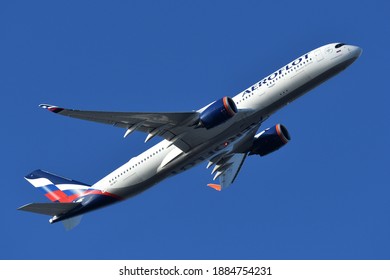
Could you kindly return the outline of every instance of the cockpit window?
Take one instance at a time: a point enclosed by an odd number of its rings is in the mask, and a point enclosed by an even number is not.
[[[335,47],[336,49],[341,47],[345,45],[345,43],[338,43],[340,44],[336,44]]]

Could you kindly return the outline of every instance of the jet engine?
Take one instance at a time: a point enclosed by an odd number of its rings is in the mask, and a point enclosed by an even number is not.
[[[224,96],[226,97],[221,98],[210,105],[200,114],[200,118],[199,122],[200,126],[204,127],[207,129],[209,129],[219,125],[225,122],[229,119],[233,117],[237,112],[237,107],[232,98]]]
[[[270,128],[268,128],[256,135],[251,149],[250,151],[250,155],[255,154],[262,156],[264,156],[277,150],[289,142],[291,138],[288,131],[286,127],[281,124],[278,124]]]

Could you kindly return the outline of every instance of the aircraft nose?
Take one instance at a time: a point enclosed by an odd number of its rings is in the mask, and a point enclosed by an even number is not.
[[[362,54],[362,50],[361,48],[357,46],[354,46],[350,45],[352,46],[348,46],[349,51],[352,55],[353,57],[357,58]]]

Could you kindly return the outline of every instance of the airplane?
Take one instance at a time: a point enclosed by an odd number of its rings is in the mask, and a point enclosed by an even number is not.
[[[79,224],[83,214],[137,195],[165,179],[195,166],[208,160],[207,169],[212,167],[213,182],[207,185],[218,191],[225,189],[234,182],[247,156],[254,155],[265,156],[277,150],[289,142],[291,138],[287,128],[281,124],[277,124],[258,133],[261,124],[275,112],[350,66],[362,54],[362,48],[342,43],[332,43],[320,47],[302,55],[241,92],[232,98],[225,96],[196,111],[160,113],[146,112],[110,112],[73,110],[42,103],[40,107],[56,114],[115,126],[125,129],[124,138],[135,131],[147,133],[145,143],[157,136],[163,138],[163,140],[127,162],[92,185],[70,179],[42,170],[35,170],[24,178],[36,188],[44,192],[50,203],[31,203],[18,208],[22,210],[52,216],[49,223],[63,222],[66,229],[71,229]]]

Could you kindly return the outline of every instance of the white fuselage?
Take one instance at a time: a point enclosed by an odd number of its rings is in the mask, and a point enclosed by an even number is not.
[[[137,156],[132,158],[126,163],[103,178],[91,187],[109,192],[124,198],[132,196],[150,187],[164,179],[194,166],[228,149],[232,151],[239,149],[246,149],[242,145],[248,141],[244,132],[251,128],[256,128],[273,113],[308,91],[348,67],[361,53],[360,48],[350,45],[346,45],[336,48],[336,44],[329,44],[307,53],[281,68],[271,74],[240,93],[233,97],[239,113],[224,123],[208,131],[202,131],[203,135],[207,135],[207,141],[185,153],[174,145],[170,141],[164,140]],[[197,111],[202,112],[207,106]]]

